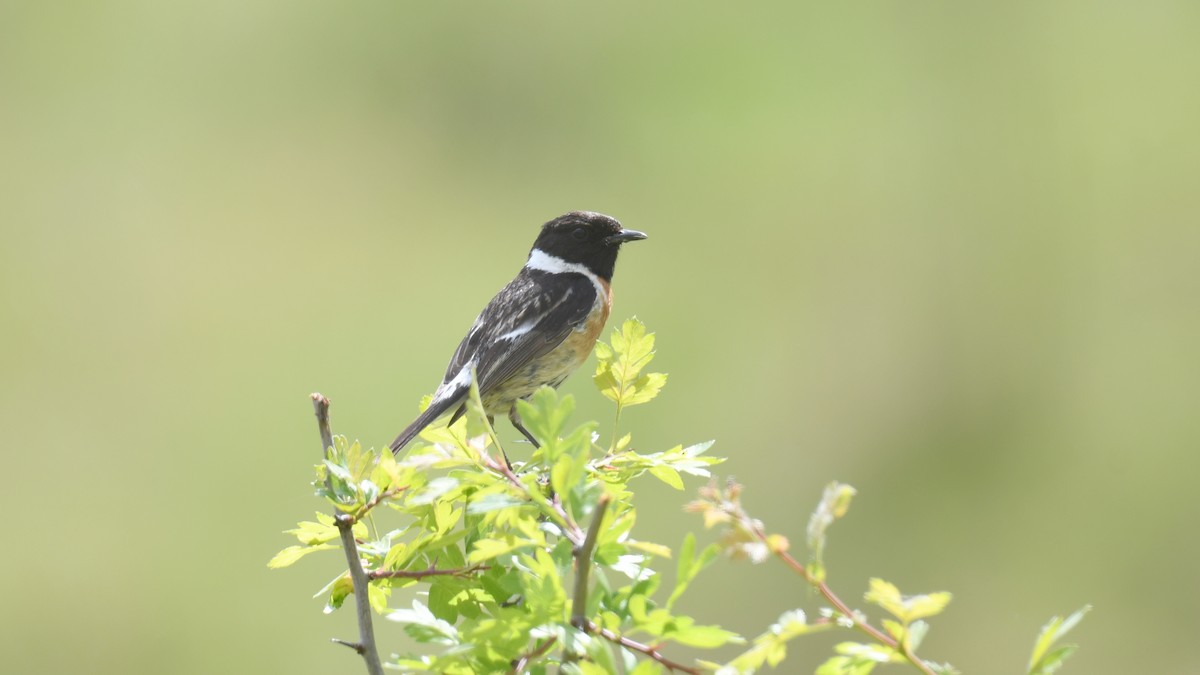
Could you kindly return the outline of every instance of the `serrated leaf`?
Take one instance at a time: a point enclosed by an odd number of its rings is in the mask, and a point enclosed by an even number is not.
[[[911,651],[917,650],[928,632],[930,627],[928,623],[922,620],[913,621],[908,627],[907,634],[904,638]]]
[[[661,373],[640,373],[653,358],[655,338],[653,333],[646,333],[644,324],[636,319],[631,319],[624,322],[620,328],[613,331],[609,345],[598,343],[596,350],[598,360],[597,367],[593,380],[602,395],[617,403],[618,408],[644,403],[654,398],[665,384],[667,377]]]
[[[837,518],[844,516],[856,491],[854,487],[834,481],[827,485],[820,501],[810,518],[807,529],[807,537],[810,571],[818,574],[818,580],[824,579],[823,559],[827,530]]]
[[[341,607],[345,599],[353,593],[353,583],[348,572],[341,575],[337,578],[327,587],[329,595],[324,613],[328,614]]]
[[[475,541],[471,551],[467,558],[468,562],[472,564],[477,564],[520,549],[536,545],[536,542],[530,540],[508,535],[501,538],[482,539]]]
[[[684,490],[684,485],[678,472],[669,466],[659,465],[649,467],[649,472],[664,483],[678,490]]]
[[[835,651],[841,654],[878,663],[886,663],[890,661],[902,661],[906,658],[892,649],[881,645],[847,641],[835,645]]]
[[[716,626],[705,626],[693,625],[669,633],[666,637],[673,641],[684,645],[701,648],[713,648],[728,644],[739,644],[745,642],[739,635]]]
[[[1057,616],[1053,617],[1040,631],[1029,662],[1029,675],[1049,675],[1060,668],[1063,661],[1073,653],[1075,647],[1070,645],[1051,652],[1051,647],[1062,637],[1076,626],[1092,607],[1087,605],[1068,616],[1065,620]]]
[[[454,644],[458,643],[458,632],[453,625],[436,617],[427,607],[418,600],[413,600],[411,609],[398,609],[387,614],[385,618],[405,625],[405,632],[416,641],[423,643]]]
[[[268,563],[268,567],[275,569],[287,567],[293,564],[304,556],[316,551],[340,548],[336,545],[326,544],[311,546],[290,546],[277,553]]]
[[[306,521],[301,521],[296,528],[285,532],[297,537],[301,544],[311,546],[328,542],[339,538],[339,532],[332,518],[327,516],[322,519],[323,514],[318,514],[318,522]]]
[[[626,407],[647,403],[655,398],[666,384],[668,376],[666,373],[650,373],[640,376],[631,382],[626,383],[624,395],[621,399],[622,405]]]
[[[876,666],[878,662],[853,656],[838,655],[833,657],[826,661],[817,668],[814,675],[868,675]]]
[[[557,458],[558,440],[564,433],[567,421],[575,407],[574,398],[568,395],[560,399],[556,391],[550,387],[542,387],[526,400],[517,400],[516,405],[523,424],[529,432],[542,441],[542,449],[548,462],[553,463]]]
[[[863,596],[866,601],[881,607],[906,624],[922,618],[933,616],[943,611],[953,597],[949,592],[940,592],[906,597],[901,595],[899,590],[894,584],[878,578],[871,578],[869,591]]]
[[[497,510],[521,506],[527,503],[507,493],[490,493],[471,501],[468,505],[466,512],[471,515],[482,514]]]
[[[573,457],[567,454],[559,455],[555,462],[551,471],[551,484],[556,493],[560,495],[567,494],[572,486],[570,479],[575,467],[575,461]]]
[[[668,559],[672,558],[672,552],[670,548],[664,545],[651,542],[632,540],[627,540],[623,543],[629,548],[640,551],[652,556]]]

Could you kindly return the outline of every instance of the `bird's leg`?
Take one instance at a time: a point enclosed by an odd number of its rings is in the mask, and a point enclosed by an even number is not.
[[[510,409],[508,417],[510,421],[516,429],[520,432],[532,443],[535,448],[540,448],[540,444],[528,430],[523,425],[519,416],[515,405]]]
[[[513,468],[511,463],[508,458],[506,453],[502,447],[500,447],[501,452],[507,466],[510,472],[512,472]],[[488,422],[489,426],[494,427],[494,415],[486,415]]]

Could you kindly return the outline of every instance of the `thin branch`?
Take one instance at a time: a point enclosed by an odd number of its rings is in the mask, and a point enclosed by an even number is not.
[[[360,636],[360,640],[354,648],[363,657],[369,675],[380,675],[384,673],[375,642],[372,621],[372,614],[368,594],[369,581],[358,554],[357,547],[353,533],[354,517],[347,515],[337,515],[336,522],[347,560],[355,598]]]
[[[784,550],[771,546],[764,530],[756,522],[742,514],[735,514],[742,518],[743,525],[779,558],[813,587],[842,615],[852,622],[853,626],[888,647],[901,653],[917,668],[927,675],[937,675],[921,658],[917,657],[907,640],[898,641],[864,620],[860,620],[855,612],[839,598],[825,582],[814,577],[805,566]]]
[[[643,644],[615,633],[588,621],[587,626],[588,632],[596,634],[627,649],[640,653],[650,658],[669,670],[673,672],[680,672],[692,675],[698,675],[702,672],[699,668],[692,667],[673,661],[658,651],[657,647]]]
[[[368,594],[369,581],[358,554],[357,546],[353,533],[353,527],[356,521],[353,516],[341,514],[334,517],[346,557],[354,593],[360,634],[359,642],[353,643],[337,639],[333,642],[350,647],[362,656],[369,675],[384,675],[374,636],[371,611]],[[330,400],[317,392],[311,395],[322,441],[324,445],[322,455],[332,446],[332,434],[329,419]]]
[[[449,569],[439,569],[431,567],[424,570],[374,570],[367,572],[367,577],[372,580],[393,578],[414,579],[436,576],[446,576],[465,577],[479,571],[485,571],[492,568],[487,565],[475,565],[470,567]]]
[[[361,520],[367,516],[371,510],[384,501],[393,497],[408,489],[407,485],[403,486],[390,488],[378,494],[355,513],[354,517],[355,521]]]
[[[361,644],[344,640],[337,638],[331,638],[332,642],[349,648],[359,654],[363,654],[364,648]]]
[[[513,668],[509,671],[511,675],[519,675],[533,661],[544,655],[556,642],[558,638],[552,637],[545,640],[537,647],[532,651],[523,655],[513,663]]]
[[[311,396],[322,442],[323,443],[321,456],[324,460],[329,447],[333,446],[332,434],[331,430],[329,414],[330,400],[319,393],[313,393]]]
[[[597,540],[599,531],[611,498],[608,494],[603,494],[600,498],[594,510],[592,520],[583,543],[575,547],[573,551],[576,567],[576,578],[571,621],[572,625],[581,630],[585,629],[587,625],[586,609],[588,593],[588,581],[593,551]]]
[[[530,490],[511,469],[506,462],[502,462],[495,459],[486,450],[480,449],[479,454],[484,467],[504,477],[515,487],[525,494],[530,501],[537,505],[542,500],[536,500],[530,494]],[[551,500],[552,513],[548,514],[562,526],[564,535],[573,545],[578,546],[583,542],[584,533],[564,509],[558,500]],[[489,429],[491,423],[486,423]]]

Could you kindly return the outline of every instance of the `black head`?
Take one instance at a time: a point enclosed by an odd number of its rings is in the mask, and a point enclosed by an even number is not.
[[[599,213],[583,211],[576,211],[558,217],[544,224],[533,248],[571,263],[582,264],[602,279],[611,280],[618,252],[622,243],[646,238],[645,234],[639,231],[624,229],[616,219]]]

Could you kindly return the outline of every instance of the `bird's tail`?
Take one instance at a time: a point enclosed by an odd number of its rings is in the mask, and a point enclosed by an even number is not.
[[[450,396],[431,402],[428,408],[400,433],[390,445],[390,449],[395,453],[397,453],[431,423],[447,411],[461,403],[462,395],[457,396]]]

